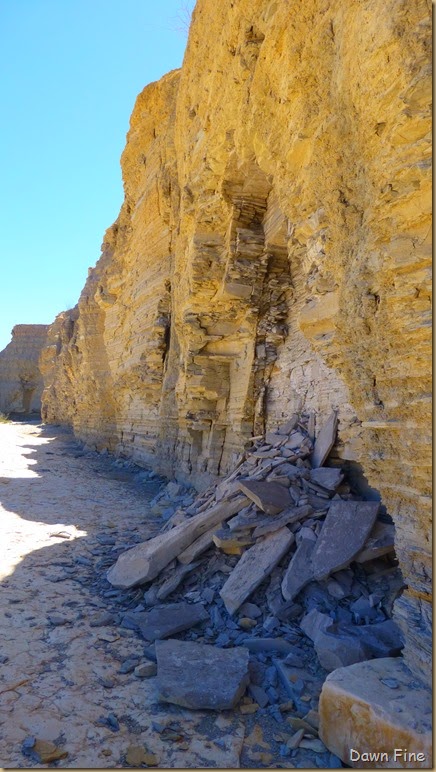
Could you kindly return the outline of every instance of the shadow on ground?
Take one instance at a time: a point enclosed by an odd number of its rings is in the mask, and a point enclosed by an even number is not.
[[[130,746],[144,745],[157,756],[160,766],[177,768],[216,767],[238,767],[244,732],[240,716],[196,713],[159,702],[154,678],[141,682],[134,674],[134,667],[144,660],[146,643],[132,630],[121,627],[124,612],[137,608],[143,599],[144,589],[116,590],[106,581],[106,572],[123,550],[156,534],[163,522],[151,513],[148,504],[165,481],[147,479],[146,471],[85,449],[66,428],[40,425],[34,417],[31,423],[13,422],[1,425],[0,512],[3,534],[1,583],[3,601],[0,613],[0,699],[3,705],[0,720],[0,762],[3,768],[45,767],[32,752],[32,738],[53,742],[69,755],[50,764],[68,768],[108,768],[128,766],[125,758]],[[163,740],[162,726],[172,728],[173,734]]]

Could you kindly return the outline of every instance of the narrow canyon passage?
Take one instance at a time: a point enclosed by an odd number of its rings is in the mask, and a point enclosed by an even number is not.
[[[138,680],[130,666],[144,659],[144,643],[134,631],[120,627],[116,593],[105,580],[106,568],[115,560],[119,550],[147,538],[161,526],[147,504],[155,495],[163,480],[145,482],[141,475],[124,470],[111,459],[84,452],[69,432],[56,427],[10,423],[0,424],[1,580],[2,591],[0,645],[0,765],[5,768],[46,767],[26,752],[32,738],[52,742],[68,755],[55,762],[56,766],[68,768],[118,768],[126,766],[126,754],[132,746],[145,745],[162,767],[238,767],[245,728],[239,714],[214,714],[189,711],[159,702],[154,679]],[[189,742],[175,744],[162,732],[162,727],[175,727]]]

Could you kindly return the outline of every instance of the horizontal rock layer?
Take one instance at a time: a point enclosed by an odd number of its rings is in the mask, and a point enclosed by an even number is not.
[[[400,658],[389,657],[356,664],[338,669],[327,677],[320,696],[320,737],[327,746],[349,766],[359,768],[419,768],[428,769],[432,767],[432,703],[430,691],[421,687]]]
[[[146,87],[136,102],[122,162],[125,198],[118,220],[106,233],[101,259],[90,273],[76,309],[58,317],[50,332],[50,347],[42,359],[47,383],[43,409],[46,420],[72,424],[77,435],[98,448],[109,448],[201,487],[233,466],[242,444],[251,434],[260,434],[301,408],[316,411],[322,421],[337,409],[340,437],[334,452],[367,486],[368,497],[380,496],[396,523],[397,551],[409,588],[397,604],[397,616],[407,636],[405,657],[414,670],[428,676],[430,660],[430,249],[430,6],[423,0],[377,0],[344,2],[247,0],[197,1],[183,68]]]
[[[39,412],[41,408],[41,397],[44,385],[39,366],[40,351],[45,347],[49,325],[36,325],[20,324],[13,327],[12,334],[12,340],[0,353],[0,411],[5,413],[14,412]]]

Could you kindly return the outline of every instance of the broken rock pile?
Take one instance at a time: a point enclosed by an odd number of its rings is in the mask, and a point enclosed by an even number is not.
[[[248,710],[277,709],[282,688],[298,714],[317,709],[320,684],[309,672],[314,663],[325,672],[372,658],[400,655],[402,644],[400,633],[391,618],[392,605],[403,584],[394,556],[394,527],[376,501],[364,501],[349,485],[340,467],[324,466],[336,439],[337,417],[334,411],[315,439],[315,414],[294,415],[287,423],[262,437],[253,438],[233,472],[218,484],[199,495],[189,507],[180,507],[164,524],[159,534],[121,554],[106,575],[112,586],[123,589],[145,585],[142,603],[124,615],[122,625],[135,630],[149,643],[148,654],[157,664],[157,677],[162,700],[190,707],[220,709],[235,706],[248,686]],[[225,671],[232,675],[225,684],[219,674]]]

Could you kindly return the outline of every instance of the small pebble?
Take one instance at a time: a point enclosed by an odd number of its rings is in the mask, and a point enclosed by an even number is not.
[[[119,731],[120,728],[119,723],[114,713],[113,714],[112,712],[108,714],[107,719],[107,724],[112,731]]]
[[[138,658],[129,658],[125,660],[124,660],[121,665],[118,671],[121,674],[127,674],[131,672],[135,669],[138,664]]]
[[[157,671],[157,663],[151,662],[142,663],[135,667],[134,671],[134,675],[138,678],[148,678],[156,675]]]
[[[92,627],[107,626],[108,625],[114,624],[114,615],[108,612],[104,612],[96,615],[90,619],[89,623],[91,628]]]
[[[241,617],[238,621],[240,627],[244,629],[250,629],[256,626],[256,624],[257,624],[255,620],[248,617]]]
[[[105,688],[109,689],[114,687],[115,683],[114,679],[104,677],[100,677],[99,680],[100,684]]]
[[[396,679],[392,678],[381,678],[380,681],[389,688],[392,689],[398,689],[400,685],[399,683]]]
[[[59,614],[53,613],[55,614],[48,614],[47,618],[50,623],[54,626],[61,626],[66,624],[70,621],[65,617],[64,617]]]

